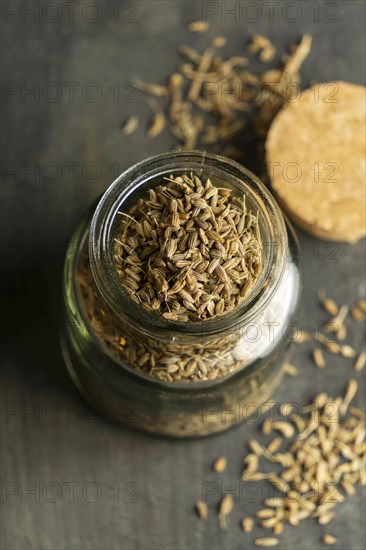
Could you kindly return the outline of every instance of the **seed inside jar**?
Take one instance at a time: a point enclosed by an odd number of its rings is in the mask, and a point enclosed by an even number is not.
[[[257,214],[248,208],[244,197],[238,197],[223,183],[221,187],[216,186],[207,178],[201,179],[194,175],[183,174],[175,177],[171,176],[136,202],[128,212],[119,212],[120,220],[114,239],[113,257],[120,284],[126,294],[145,310],[173,321],[193,321],[208,320],[230,312],[245,298],[262,271],[262,245]]]

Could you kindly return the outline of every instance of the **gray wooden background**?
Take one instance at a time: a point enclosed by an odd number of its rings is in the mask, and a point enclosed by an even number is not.
[[[258,424],[250,423],[222,435],[197,441],[179,442],[146,436],[126,429],[116,429],[93,414],[72,385],[62,361],[58,340],[58,324],[61,301],[61,272],[66,244],[86,207],[112,182],[116,174],[131,163],[172,148],[174,143],[168,133],[150,142],[142,128],[128,140],[120,133],[121,120],[136,112],[147,122],[149,111],[142,97],[131,97],[130,82],[137,78],[152,81],[163,80],[179,62],[176,47],[183,42],[203,49],[207,38],[186,32],[185,24],[207,13],[212,35],[223,34],[229,39],[225,54],[237,54],[255,31],[269,36],[281,51],[307,31],[314,35],[313,51],[303,68],[303,83],[339,79],[364,84],[365,48],[365,5],[364,1],[230,2],[137,1],[25,2],[16,0],[2,3],[2,171],[1,200],[3,298],[1,334],[2,392],[1,437],[1,549],[8,550],[195,549],[250,549],[257,532],[245,536],[240,529],[240,519],[261,507],[255,494],[243,494],[228,520],[229,530],[219,530],[216,512],[220,491],[239,482],[246,440],[257,434]],[[323,285],[339,303],[350,303],[365,293],[365,244],[330,246],[300,232],[305,270],[305,293],[301,316],[302,327],[309,329],[326,318],[317,305],[315,290]],[[321,548],[320,535],[329,531],[339,539],[334,548],[354,550],[364,548],[365,524],[365,499],[361,489],[339,507],[336,521],[325,529],[310,520],[284,530],[280,548]],[[273,398],[304,403],[321,389],[337,395],[352,372],[352,361],[329,356],[327,368],[319,372],[308,359],[313,343],[295,349],[294,362],[302,372],[298,379],[286,379]],[[218,492],[209,499],[209,519],[205,524],[198,521],[192,508],[209,482]],[[364,327],[348,321],[349,343],[360,350],[364,344]],[[227,473],[220,478],[211,471],[212,460],[221,454],[228,457]],[[357,404],[363,407],[362,389]],[[227,11],[233,7],[238,10],[234,16]]]

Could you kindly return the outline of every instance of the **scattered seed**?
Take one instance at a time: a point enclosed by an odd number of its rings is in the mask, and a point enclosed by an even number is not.
[[[219,510],[219,520],[220,528],[225,529],[227,528],[227,525],[226,518],[231,512],[233,508],[233,500],[232,495],[226,495],[221,502]]]
[[[340,324],[337,329],[335,333],[336,337],[339,341],[344,341],[347,336],[347,330],[344,324]]]
[[[324,341],[324,346],[327,350],[328,351],[332,353],[337,354],[341,352],[341,346],[335,342]]]
[[[217,36],[211,40],[211,46],[215,48],[220,48],[225,46],[227,42],[226,38],[221,36]]]
[[[320,305],[321,305],[326,312],[333,316],[337,315],[339,311],[339,309],[337,305],[334,300],[327,298],[324,290],[320,289],[318,292],[318,297]]]
[[[327,337],[319,332],[320,331],[315,331],[314,334],[314,339],[319,342],[323,344],[324,344],[329,341]]]
[[[282,508],[284,505],[285,500],[283,498],[273,497],[274,498],[269,498],[264,501],[264,505],[265,503],[268,507],[269,506],[277,508]]]
[[[356,352],[355,351],[351,346],[347,345],[343,345],[340,349],[340,352],[343,357],[349,358],[353,358],[356,356]]]
[[[351,309],[351,313],[352,319],[356,321],[357,322],[362,321],[364,318],[364,313],[361,309],[356,306],[353,306]]]
[[[283,367],[283,372],[288,375],[292,377],[294,377],[298,376],[298,369],[293,365],[286,363]]]
[[[271,453],[273,453],[277,451],[281,445],[282,442],[282,438],[278,437],[276,437],[266,446],[267,450]]]
[[[326,525],[330,523],[335,516],[335,513],[333,512],[329,512],[325,514],[320,516],[318,520],[318,523],[321,525]]]
[[[137,86],[138,90],[139,90],[150,95],[152,95],[158,97],[164,97],[168,95],[168,89],[166,86],[158,85],[159,84],[146,83],[139,80],[135,80],[134,84]]]
[[[138,123],[139,123],[138,117],[133,115],[134,116],[129,117],[124,123],[122,127],[122,132],[126,135],[130,135],[136,131],[138,127]]]
[[[355,491],[355,484],[366,485],[366,476],[364,468],[365,436],[365,414],[359,409],[352,407],[348,410],[349,405],[357,391],[357,382],[352,378],[346,385],[344,397],[331,398],[325,391],[316,395],[312,403],[301,408],[301,415],[290,414],[289,422],[271,422],[267,418],[262,425],[262,430],[266,433],[273,429],[279,429],[286,436],[292,437],[293,425],[297,427],[299,436],[287,444],[287,449],[280,453],[276,452],[281,442],[281,438],[276,438],[266,447],[252,439],[247,443],[254,454],[247,455],[244,462],[248,465],[260,456],[271,462],[278,462],[284,468],[279,477],[276,473],[265,474],[257,470],[251,475],[244,475],[242,479],[250,481],[266,479],[284,496],[265,499],[264,504],[267,508],[260,509],[256,514],[261,520],[260,525],[264,528],[273,530],[274,534],[281,534],[284,523],[296,525],[308,517],[317,518],[320,525],[326,525],[335,518],[334,507],[345,499],[336,486],[343,489],[346,494],[352,495]],[[286,403],[279,407],[284,411]],[[349,415],[344,417],[348,411]]]
[[[254,542],[255,545],[259,547],[273,547],[278,545],[279,544],[279,540],[275,538],[267,537],[269,538],[257,538]]]
[[[257,53],[258,51],[258,56],[261,62],[268,62],[272,61],[276,54],[276,50],[274,46],[273,46],[268,38],[264,36],[259,34],[255,34],[252,38],[250,43],[248,46],[248,50],[252,52]]]
[[[200,519],[204,521],[205,520],[207,519],[208,511],[206,503],[200,501],[195,504],[197,513]]]
[[[315,365],[319,368],[324,368],[326,364],[325,361],[322,351],[320,348],[318,348],[314,350],[312,355]]]
[[[275,515],[275,511],[273,509],[267,508],[265,509],[263,509],[256,512],[256,515],[257,517],[262,519],[271,518]]]
[[[340,412],[344,415],[347,411],[349,405],[352,400],[356,394],[358,386],[358,382],[354,379],[350,379],[347,383],[344,398],[340,407]]]
[[[253,530],[254,524],[254,520],[250,517],[244,517],[242,521],[242,528],[245,533],[249,533]]]
[[[298,344],[307,342],[311,340],[311,336],[308,332],[302,331],[297,335],[296,342]]]
[[[327,545],[332,545],[336,543],[337,541],[337,540],[334,536],[327,534],[325,534],[322,538],[322,542]]]
[[[277,522],[273,527],[273,533],[276,535],[281,535],[284,529],[284,524],[281,522]]]
[[[154,115],[150,123],[147,133],[148,137],[153,138],[157,137],[161,133],[165,126],[165,117],[163,112],[158,103],[155,100],[149,99],[148,104],[154,113]]]
[[[281,415],[286,417],[290,415],[293,411],[293,405],[288,403],[283,403],[285,404],[281,404],[279,408],[279,411]]]
[[[201,33],[206,32],[209,28],[209,23],[206,21],[196,21],[192,22],[187,25],[187,29],[191,32]]]
[[[263,447],[254,439],[250,439],[248,442],[248,446],[253,453],[258,456],[261,456],[263,453]]]
[[[359,354],[354,363],[354,367],[355,371],[360,371],[364,368],[366,361],[366,352],[364,351]]]
[[[284,437],[289,438],[293,436],[294,434],[294,428],[291,423],[279,421],[281,422],[273,422],[272,424],[272,428],[280,432]]]
[[[243,152],[229,143],[235,135],[241,131],[246,122],[241,113],[251,111],[255,114],[253,126],[258,137],[265,135],[273,118],[278,111],[292,96],[288,92],[288,87],[291,83],[298,84],[300,66],[310,51],[311,39],[310,35],[304,35],[298,45],[282,63],[283,67],[272,71],[267,71],[258,77],[249,71],[242,70],[250,61],[240,54],[226,59],[214,55],[215,49],[224,47],[227,38],[220,36],[214,37],[210,42],[210,47],[202,53],[187,45],[179,46],[179,52],[186,60],[168,80],[168,85],[150,84],[136,80],[136,85],[141,92],[157,97],[163,98],[167,101],[166,112],[169,117],[170,131],[183,149],[193,149],[202,146],[206,149],[211,146],[215,152],[218,145],[222,150],[222,154],[241,157]],[[275,55],[275,48],[267,38],[261,35],[255,35],[248,49],[257,53],[261,62],[269,62]],[[186,26],[191,32],[204,33],[209,29],[208,21],[193,21]],[[162,126],[162,115],[155,115],[156,121],[148,130],[153,133]],[[231,91],[224,102],[220,101],[221,86]],[[259,94],[252,91],[250,86],[261,89]],[[217,84],[217,91],[212,90],[212,84]],[[206,120],[206,113],[215,120]]]
[[[226,468],[227,463],[227,459],[224,457],[220,457],[216,459],[213,465],[213,468],[215,472],[220,473],[224,472]]]
[[[265,435],[267,435],[271,433],[272,431],[272,422],[268,417],[267,420],[266,418],[262,424],[262,433]]]

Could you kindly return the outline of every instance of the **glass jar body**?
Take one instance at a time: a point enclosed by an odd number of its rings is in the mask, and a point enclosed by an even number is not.
[[[223,321],[220,331],[209,335],[204,329],[192,335],[171,331],[169,337],[162,339],[161,332],[147,334],[135,324],[116,318],[117,332],[106,339],[104,319],[110,319],[114,314],[93,279],[92,270],[88,271],[90,279],[79,284],[81,265],[89,270],[88,241],[94,207],[82,222],[73,237],[66,256],[64,278],[64,318],[61,334],[62,350],[71,377],[88,402],[99,412],[116,422],[153,433],[175,437],[198,437],[222,431],[260,413],[262,405],[269,399],[282,377],[282,369],[292,342],[301,289],[300,255],[296,238],[291,227],[286,223],[286,257],[281,283],[268,301],[253,318],[244,316],[233,327]],[[215,361],[215,367],[205,379],[187,380],[184,374],[197,367],[205,371],[205,360]],[[177,361],[184,361],[184,372],[180,381],[169,377],[168,368],[173,374]],[[98,310],[99,323],[89,316],[87,302],[90,310]],[[90,307],[90,292],[93,301]]]

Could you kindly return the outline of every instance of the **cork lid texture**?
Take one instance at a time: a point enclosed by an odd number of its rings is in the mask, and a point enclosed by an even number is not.
[[[315,85],[299,94],[278,113],[272,124],[266,140],[266,160],[273,191],[278,201],[291,219],[303,229],[317,237],[333,241],[355,242],[365,235],[366,197],[366,87],[338,81]]]

